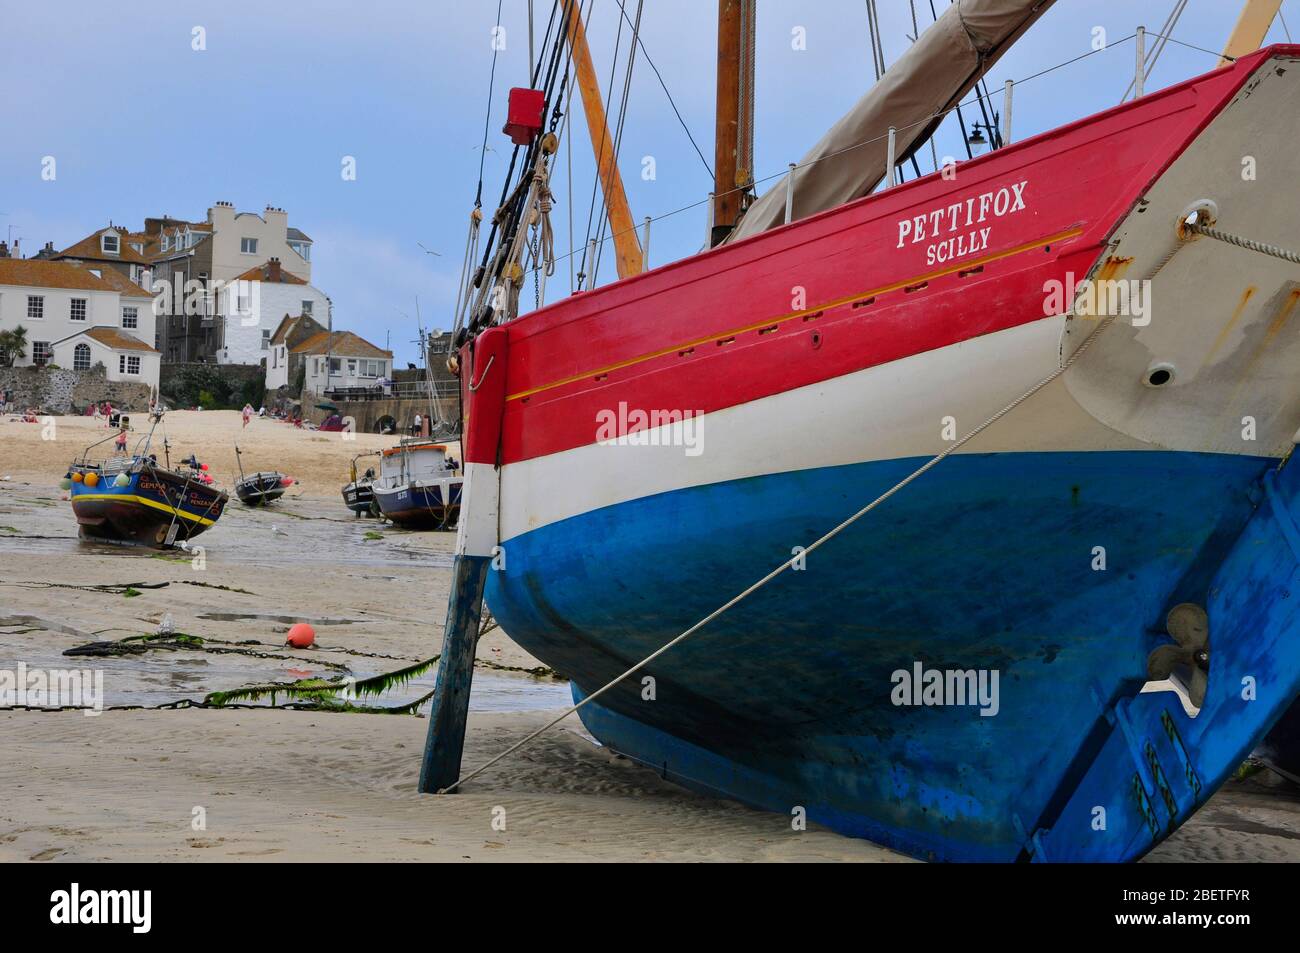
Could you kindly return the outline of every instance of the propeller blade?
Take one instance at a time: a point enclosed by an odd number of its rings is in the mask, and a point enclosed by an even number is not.
[[[1150,653],[1147,662],[1147,668],[1148,678],[1154,681],[1168,679],[1178,665],[1193,666],[1193,656],[1180,646],[1166,643],[1159,646]]]
[[[1168,614],[1166,622],[1167,631],[1181,647],[1193,653],[1201,651],[1209,644],[1209,627],[1207,613],[1202,607],[1193,603],[1183,603],[1173,607]]]
[[[1208,686],[1208,673],[1199,667],[1193,667],[1188,692],[1191,703],[1198,709],[1203,707]]]

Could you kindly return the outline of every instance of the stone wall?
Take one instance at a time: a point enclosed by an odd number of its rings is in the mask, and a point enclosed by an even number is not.
[[[389,399],[365,401],[332,401],[343,418],[353,417],[356,432],[375,433],[381,432],[381,422],[391,418],[399,435],[406,435],[416,413],[420,414],[423,420],[429,413],[429,400],[425,399]],[[330,414],[312,405],[325,402],[308,394],[304,401],[303,412],[304,418],[318,425]],[[459,413],[458,401],[454,398],[437,400],[437,416],[443,421],[456,421]]]
[[[262,365],[198,363],[162,363],[160,373],[159,390],[168,404],[178,410],[202,404],[205,409],[240,409],[246,401],[258,409],[265,400],[265,369]]]
[[[58,414],[81,413],[91,404],[108,401],[115,407],[134,412],[147,412],[151,395],[149,386],[141,383],[108,381],[102,363],[84,371],[31,366],[0,369],[0,391],[9,390],[12,404],[21,409],[33,406],[43,413]]]

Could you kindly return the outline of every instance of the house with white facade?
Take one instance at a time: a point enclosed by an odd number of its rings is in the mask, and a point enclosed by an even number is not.
[[[294,353],[293,349],[314,335],[326,331],[325,327],[308,314],[289,315],[285,314],[272,334],[265,369],[265,386],[269,392],[294,383],[297,368],[306,359],[300,354]]]
[[[318,332],[291,349],[291,353],[305,362],[306,368],[304,384],[305,390],[320,395],[336,389],[361,387],[373,388],[390,379],[393,352],[381,349],[351,332],[344,331],[332,332]]]
[[[114,269],[90,263],[0,257],[0,329],[12,330],[20,326],[26,330],[26,355],[16,361],[17,365],[51,365],[84,371],[102,362],[108,380],[136,382],[158,387],[160,356],[152,345],[155,331],[151,295]]]
[[[330,302],[326,295],[303,279],[284,269],[278,257],[249,269],[236,277],[234,283],[224,286],[218,311],[224,323],[223,345],[216,353],[217,362],[252,365],[267,360],[268,370],[271,362],[271,338],[286,315],[305,315],[327,323]]]

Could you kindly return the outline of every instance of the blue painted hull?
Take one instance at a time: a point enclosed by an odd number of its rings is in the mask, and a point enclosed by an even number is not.
[[[808,558],[806,570],[788,572],[648,667],[654,698],[638,674],[582,710],[596,738],[686,784],[787,814],[802,807],[815,820],[925,858],[946,860],[1129,859],[1141,855],[1208,797],[1281,713],[1300,687],[1300,647],[1268,640],[1300,631],[1286,586],[1300,583],[1300,557],[1272,527],[1262,483],[1277,461],[1239,456],[1151,452],[956,455]],[[490,573],[485,598],[506,633],[573,681],[576,698],[591,692],[698,621],[915,468],[920,460],[897,460],[774,475],[677,491],[584,514],[505,541],[506,569]],[[1199,718],[1189,719],[1172,692],[1141,694],[1148,654],[1163,641],[1167,609],[1184,600],[1208,606],[1213,627],[1211,689]],[[897,672],[911,672],[926,669],[998,672],[997,714],[973,705],[897,705]],[[1270,633],[1220,651],[1220,634],[1236,626],[1270,626]],[[1236,663],[1256,679],[1261,696],[1239,712]],[[1292,512],[1300,512],[1294,466],[1284,492]],[[1231,604],[1244,587],[1252,598]]]
[[[93,488],[82,482],[73,482],[69,494],[82,538],[164,547],[175,541],[194,538],[216,523],[228,501],[228,495],[185,475],[164,469],[153,468],[128,473],[127,485],[117,486],[112,473],[101,477],[99,467],[74,465],[69,472],[94,473],[99,480]]]
[[[419,529],[436,529],[454,525],[460,506],[463,485],[459,483],[450,483],[446,499],[441,485],[413,483],[397,487],[373,487],[373,496],[383,516],[402,526]]]

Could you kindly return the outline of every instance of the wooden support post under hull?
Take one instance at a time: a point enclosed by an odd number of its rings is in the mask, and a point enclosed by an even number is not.
[[[614,142],[609,130],[606,115],[577,0],[567,0],[567,36],[572,52],[577,85],[580,91],[604,197],[612,241],[615,249],[618,275],[622,278],[641,273],[644,269],[642,252],[614,152]]]
[[[428,732],[419,781],[419,792],[436,793],[453,784],[459,777],[462,757],[477,640],[490,557],[459,554],[455,559],[441,655],[439,659]]]

